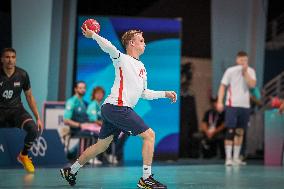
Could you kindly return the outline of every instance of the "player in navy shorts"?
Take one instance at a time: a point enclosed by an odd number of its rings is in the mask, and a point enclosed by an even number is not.
[[[176,93],[173,91],[154,91],[147,88],[147,73],[143,63],[138,59],[144,52],[146,46],[142,34],[144,33],[139,30],[130,30],[124,33],[122,37],[122,43],[126,50],[126,54],[122,53],[113,46],[109,41],[90,30],[85,26],[86,30],[82,28],[83,35],[87,38],[91,38],[95,40],[104,52],[108,53],[113,62],[113,65],[115,69],[115,80],[110,94],[106,99],[101,109],[103,124],[99,136],[98,142],[84,151],[77,161],[69,168],[60,169],[62,177],[66,179],[70,185],[76,185],[76,175],[79,169],[90,159],[105,151],[113,140],[117,139],[118,135],[122,132],[135,136],[140,136],[143,141],[142,153],[143,161],[143,175],[139,180],[137,184],[138,188],[145,188],[149,189],[156,188],[167,188],[167,186],[154,179],[151,170],[151,166],[153,158],[155,137],[154,131],[145,124],[141,117],[136,114],[132,108],[135,106],[140,98],[151,100],[161,98],[170,98],[172,102],[176,102]]]
[[[225,95],[226,89],[227,91],[225,106],[225,124],[226,129],[225,144],[226,159],[225,164],[226,166],[239,165],[245,165],[246,163],[241,160],[240,157],[241,145],[242,147],[244,133],[249,121],[250,107],[250,89],[256,87],[256,76],[255,72],[253,68],[249,67],[248,54],[243,51],[239,51],[236,56],[236,65],[228,68],[225,72],[221,81],[218,94],[218,99],[217,108],[220,112],[224,110],[224,105],[223,103]]]

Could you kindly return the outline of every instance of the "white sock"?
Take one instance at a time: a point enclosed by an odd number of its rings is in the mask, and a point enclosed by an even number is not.
[[[234,145],[234,151],[233,156],[234,160],[235,160],[239,159],[241,147],[240,145]]]
[[[151,166],[145,165],[143,165],[143,179],[147,179],[151,174]]]
[[[78,160],[71,166],[71,170],[70,173],[74,174],[84,165],[80,165],[78,161]]]
[[[226,160],[231,159],[232,159],[232,145],[225,145],[226,159]]]

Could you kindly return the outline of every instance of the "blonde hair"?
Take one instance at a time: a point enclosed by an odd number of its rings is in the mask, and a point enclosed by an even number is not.
[[[129,30],[125,32],[122,36],[121,41],[124,47],[127,48],[128,45],[130,40],[132,40],[135,35],[138,34],[142,34],[144,33],[140,30]]]

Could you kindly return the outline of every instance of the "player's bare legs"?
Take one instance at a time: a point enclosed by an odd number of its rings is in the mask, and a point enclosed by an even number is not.
[[[234,145],[242,145],[243,140],[244,130],[241,128],[237,128],[235,132],[234,143]]]
[[[243,141],[244,129],[242,128],[236,128],[235,132],[234,141],[234,146],[233,159],[235,164],[240,165],[244,165],[245,163],[246,162],[242,162],[239,157],[240,155],[241,148]]]
[[[229,166],[233,165],[232,155],[234,140],[235,133],[235,129],[231,128],[226,128],[225,143],[224,141],[225,146],[226,158],[225,165]]]
[[[155,134],[153,130],[152,129],[148,129],[148,130],[139,135],[143,140],[142,154],[143,160],[143,165],[146,165],[151,166],[153,158],[154,149],[155,139]]]
[[[225,164],[230,166],[231,165],[235,164],[236,165],[243,165],[246,163],[244,162],[243,162],[239,159],[240,153],[241,148],[243,140],[244,130],[243,128],[235,128],[237,129],[228,128],[227,131],[225,143],[226,157],[226,162]],[[232,150],[233,152],[233,159],[232,156]]]
[[[104,152],[109,146],[113,139],[113,135],[110,136],[104,139],[99,139],[97,143],[87,148],[81,155],[78,160],[79,164],[82,165],[83,165],[91,159]]]
[[[113,135],[110,136],[104,139],[99,139],[97,143],[89,147],[83,152],[79,158],[70,168],[66,168],[60,169],[61,176],[66,179],[71,186],[74,186],[76,183],[76,175],[79,169],[87,162],[91,159],[96,157],[99,154],[105,151],[113,140]]]
[[[232,146],[233,145],[233,141],[231,140],[225,140],[225,145],[229,145]]]
[[[167,186],[159,182],[155,179],[154,179],[152,174],[151,171],[151,167],[153,159],[154,152],[155,136],[155,132],[150,128],[144,132],[139,135],[143,140],[142,152],[143,162],[143,175],[139,180],[137,184],[138,187],[143,189],[146,188],[154,188],[165,189],[168,187]]]
[[[148,130],[139,135],[143,140],[142,154],[143,160],[143,165],[150,169],[145,170],[146,173],[142,173],[147,175],[144,177],[149,177],[151,174],[151,166],[153,158],[155,139],[155,134],[153,130],[152,129],[148,129]],[[99,139],[97,143],[87,148],[81,155],[78,160],[78,163],[82,166],[91,159],[95,157],[99,154],[105,151],[113,140],[113,135],[110,136],[104,139]],[[76,170],[73,171],[71,166],[71,170],[74,174],[78,171]]]

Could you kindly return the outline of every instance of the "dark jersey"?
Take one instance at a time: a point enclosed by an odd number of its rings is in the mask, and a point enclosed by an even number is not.
[[[0,108],[16,108],[22,106],[21,97],[21,93],[22,91],[26,91],[30,89],[30,82],[29,77],[26,71],[16,66],[15,71],[11,77],[8,77],[5,73],[1,67],[0,72]]]
[[[207,111],[204,116],[202,121],[206,123],[209,127],[211,125],[217,128],[217,127],[221,126],[224,121],[225,116],[224,112],[220,113],[215,110],[211,109]]]

